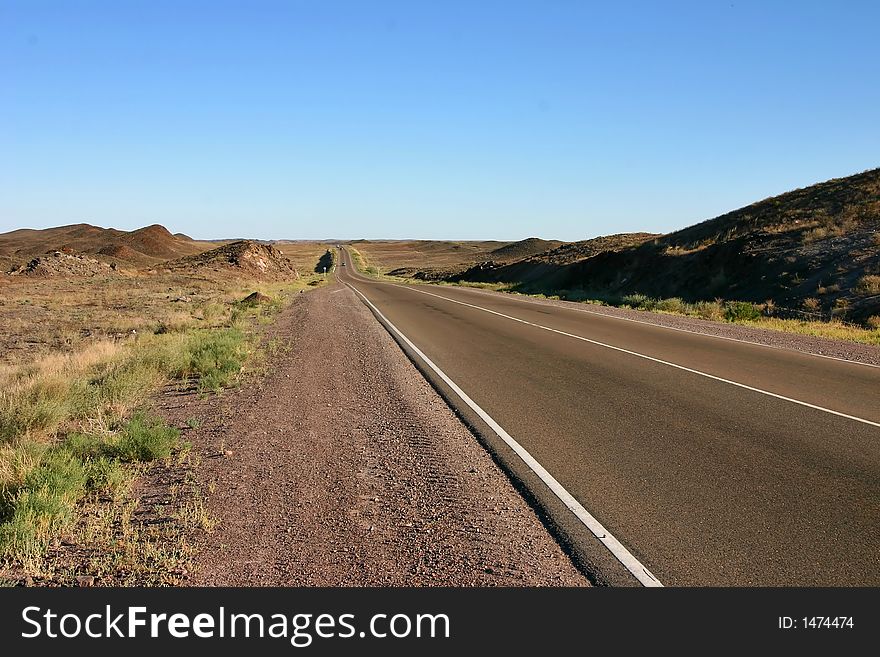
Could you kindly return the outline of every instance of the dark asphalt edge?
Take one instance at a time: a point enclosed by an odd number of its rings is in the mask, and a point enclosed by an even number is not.
[[[521,459],[473,410],[466,406],[452,389],[409,347],[374,309],[356,294],[357,298],[373,315],[400,348],[410,361],[489,454],[515,488],[535,512],[541,522],[582,574],[595,586],[620,586],[639,587],[639,582]],[[355,289],[344,281],[340,281],[351,289]]]

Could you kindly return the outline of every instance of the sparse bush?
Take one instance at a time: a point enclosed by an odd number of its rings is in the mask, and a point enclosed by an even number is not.
[[[856,287],[856,291],[865,295],[871,295],[880,294],[880,275],[866,275],[859,280]]]
[[[688,309],[686,304],[681,298],[673,297],[674,298],[658,299],[654,305],[654,310],[658,311],[681,314],[685,314]]]
[[[45,431],[50,431],[60,424],[67,416],[69,409],[68,391],[70,387],[69,383],[58,377],[25,379],[17,385],[10,385],[0,390],[0,442],[7,442],[18,437],[25,437]]]
[[[827,238],[829,234],[829,229],[820,226],[809,230],[804,231],[802,239],[805,244]]]
[[[725,311],[723,303],[719,300],[713,301],[701,301],[694,304],[693,308],[696,315],[704,319],[715,321],[721,321],[725,319]]]
[[[725,320],[729,322],[748,321],[755,321],[761,318],[761,312],[758,306],[750,302],[736,301],[729,301],[724,304],[724,314]]]
[[[5,489],[2,519],[0,526],[0,558],[11,558],[26,559],[35,557],[45,551],[52,537],[65,530],[73,520],[75,506],[86,490],[87,476],[81,461],[64,450],[51,449],[46,451],[40,463],[29,472],[20,488],[13,490]]]
[[[224,319],[229,316],[230,307],[224,304],[213,302],[207,302],[202,305],[198,309],[196,317],[201,319],[209,326],[213,326],[220,320]]]
[[[113,499],[120,499],[127,488],[130,480],[129,475],[119,462],[108,458],[102,457],[84,462],[86,477],[86,490],[91,493],[107,495]]]
[[[231,328],[207,331],[194,334],[186,347],[187,353],[183,365],[176,373],[179,379],[194,375],[199,376],[198,385],[201,391],[218,391],[229,384],[241,371],[248,349],[243,333],[237,329]]]
[[[167,426],[160,420],[148,417],[142,414],[137,414],[128,422],[124,426],[112,451],[113,455],[125,462],[144,461],[150,461],[169,457],[179,440],[179,431],[175,428]]]
[[[809,312],[817,312],[822,307],[818,299],[810,297],[803,300],[802,304],[805,310]]]
[[[179,432],[159,420],[138,414],[122,426],[118,435],[73,434],[65,441],[48,448],[32,443],[6,448],[0,459],[2,466],[0,484],[0,558],[24,561],[44,553],[51,539],[66,530],[74,522],[76,505],[88,493],[105,494],[117,499],[127,488],[129,477],[121,462],[147,461],[168,457],[178,444]]]
[[[880,315],[873,315],[868,317],[866,321],[867,326],[875,330],[880,330]]]
[[[848,299],[844,298],[839,298],[835,300],[834,306],[832,309],[832,315],[839,317],[845,317],[849,309],[850,303]]]
[[[83,461],[96,460],[102,458],[107,458],[115,456],[114,447],[108,441],[108,436],[102,436],[85,433],[71,433],[63,443],[67,451]]]
[[[651,304],[652,300],[645,295],[636,293],[634,294],[626,295],[621,299],[621,303],[636,309],[648,309],[647,306]]]

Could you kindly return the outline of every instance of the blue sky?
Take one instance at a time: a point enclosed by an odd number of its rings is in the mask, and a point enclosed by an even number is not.
[[[156,222],[197,237],[323,238],[582,238],[633,230],[669,231],[774,194],[880,165],[879,2],[729,2],[423,1],[197,2],[45,2],[0,2],[0,231],[83,222],[129,229]]]

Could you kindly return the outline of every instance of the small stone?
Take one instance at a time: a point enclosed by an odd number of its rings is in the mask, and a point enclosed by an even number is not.
[[[226,450],[225,449],[224,454],[226,457],[230,457],[233,455],[233,451],[231,450]]]

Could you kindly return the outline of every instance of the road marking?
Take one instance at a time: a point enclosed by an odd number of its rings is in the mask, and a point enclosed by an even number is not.
[[[556,496],[627,569],[644,587],[663,587],[660,581],[634,556],[547,471],[539,462],[475,402],[388,319],[367,297],[351,284],[346,283],[398,337],[410,347],[444,383],[496,433],[550,489]]]
[[[450,286],[462,290],[469,290],[479,294],[491,297],[502,295],[501,299],[521,302],[539,306],[560,308],[615,320],[627,321],[657,328],[681,332],[711,338],[741,343],[771,349],[798,353],[807,356],[816,357],[843,362],[849,364],[875,368],[880,368],[880,365],[833,356],[757,342],[750,340],[702,332],[694,330],[666,325],[644,320],[599,312],[585,308],[576,306],[577,302],[558,300],[562,303],[572,305],[558,305],[550,303],[542,303],[541,300],[532,298],[525,294],[498,292],[491,291],[460,285]],[[421,282],[412,284],[443,288],[434,284]],[[410,283],[398,286],[409,286]]]
[[[527,325],[561,335],[599,346],[671,367],[771,397],[868,425],[880,428],[880,423],[844,413],[741,383],[668,361],[602,342],[535,323],[483,307],[407,286],[398,286],[412,291],[441,299],[445,301],[469,307]]]

